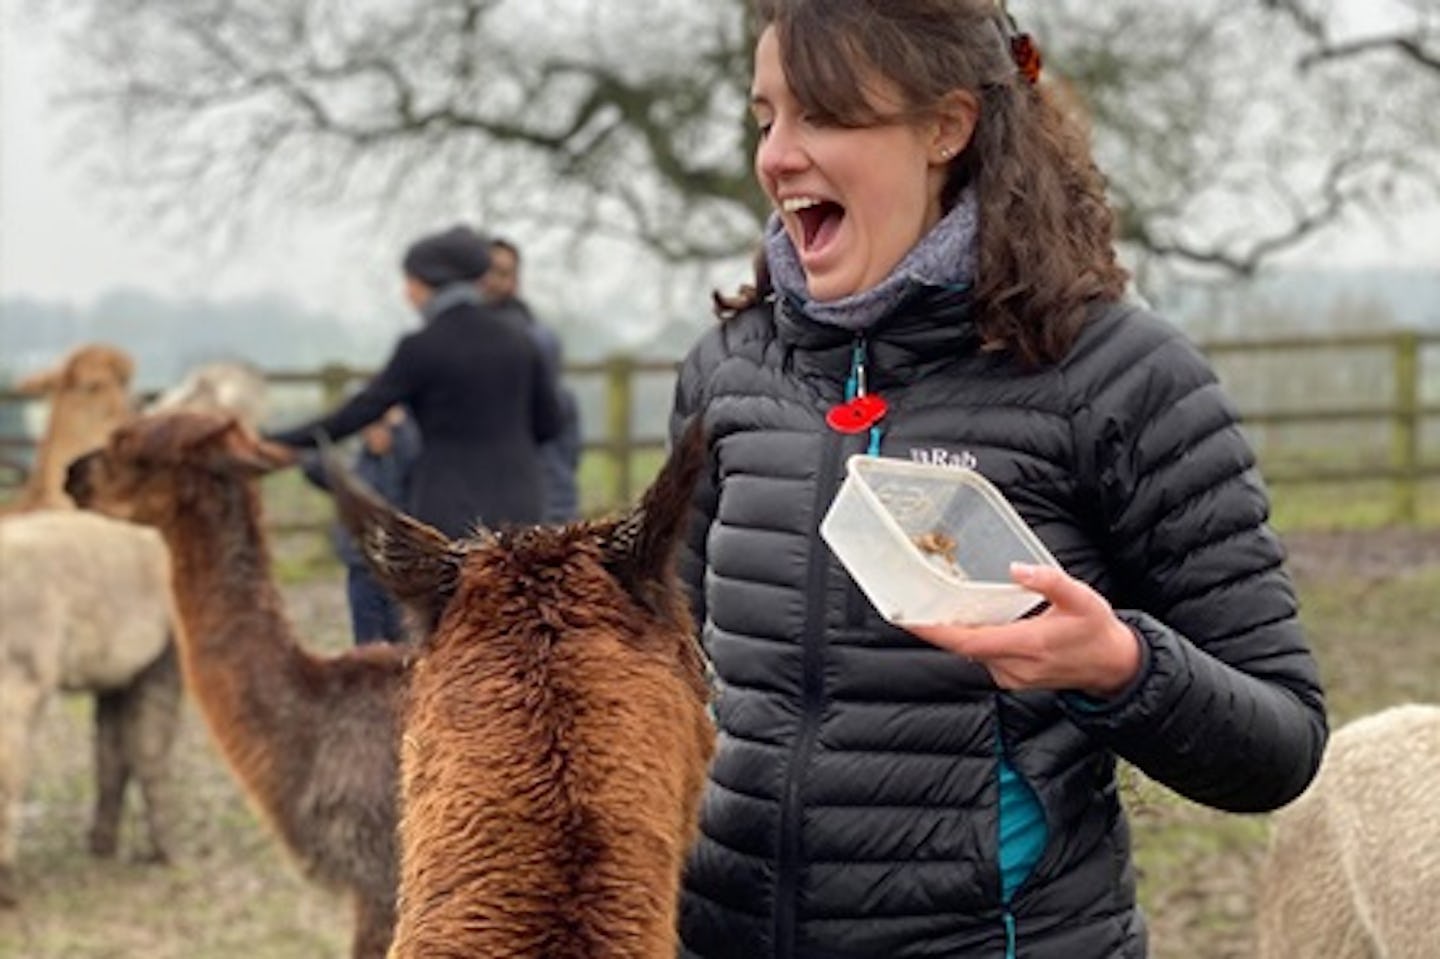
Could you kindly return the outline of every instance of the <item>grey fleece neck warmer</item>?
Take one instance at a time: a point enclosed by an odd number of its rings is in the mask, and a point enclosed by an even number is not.
[[[463,303],[479,304],[483,301],[481,295],[473,280],[464,280],[448,284],[435,291],[421,308],[420,312],[427,322],[432,320],[441,313],[456,305]]]
[[[772,214],[766,228],[765,249],[772,281],[777,291],[797,305],[805,315],[818,322],[858,331],[868,328],[894,309],[905,297],[919,287],[967,286],[973,283],[977,263],[978,205],[972,189],[966,189],[954,206],[906,255],[886,278],[871,288],[834,301],[818,302],[810,298],[804,272],[797,253],[777,214]]]

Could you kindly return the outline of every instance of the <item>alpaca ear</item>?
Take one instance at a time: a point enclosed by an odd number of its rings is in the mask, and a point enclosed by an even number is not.
[[[236,420],[230,417],[188,412],[143,416],[120,428],[115,435],[118,443],[123,444],[125,455],[136,460],[157,463],[174,463],[191,457],[236,427]]]
[[[686,525],[692,493],[707,459],[706,439],[702,415],[693,416],[665,463],[636,508],[617,522],[603,545],[605,564],[633,595],[644,597],[647,585],[663,582],[669,574],[677,547]]]
[[[118,350],[112,350],[107,358],[119,384],[124,388],[128,388],[133,378],[134,372],[134,361],[126,354]]]
[[[32,397],[37,397],[45,395],[58,389],[62,380],[62,369],[52,369],[35,373],[25,377],[14,383],[12,388],[15,392]]]
[[[322,439],[321,448],[326,482],[336,504],[341,523],[354,538],[367,563],[387,591],[420,620],[428,633],[433,631],[455,591],[464,557],[463,549],[436,530],[390,506],[343,465],[333,446]]]
[[[228,470],[237,470],[257,475],[263,475],[294,464],[297,456],[289,447],[263,439],[231,415],[229,426],[224,435],[226,440],[222,465]]]

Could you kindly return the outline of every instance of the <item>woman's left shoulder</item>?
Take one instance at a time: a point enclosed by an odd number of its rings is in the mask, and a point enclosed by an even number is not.
[[[1177,346],[1198,353],[1193,343],[1180,328],[1165,318],[1144,301],[1137,298],[1126,298],[1114,301],[1098,301],[1091,306],[1085,323],[1077,340],[1075,352],[1079,352],[1088,345],[1092,348],[1121,349],[1147,351]]]
[[[1069,376],[1105,389],[1141,379],[1152,380],[1157,377],[1192,384],[1213,381],[1214,375],[1206,358],[1196,345],[1183,331],[1138,300],[1128,299],[1095,304],[1064,363]]]

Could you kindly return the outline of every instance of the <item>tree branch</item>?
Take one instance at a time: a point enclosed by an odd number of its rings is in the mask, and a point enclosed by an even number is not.
[[[1341,43],[1327,44],[1302,57],[1299,63],[1301,69],[1310,69],[1325,62],[1357,57],[1379,51],[1395,52],[1417,65],[1440,76],[1440,51],[1427,50],[1417,38],[1405,34],[1373,37]]]
[[[1329,62],[1351,59],[1379,52],[1391,52],[1430,72],[1440,75],[1440,51],[1426,46],[1424,32],[1418,30],[1412,33],[1393,33],[1340,42],[1334,40],[1325,19],[1308,10],[1299,0],[1261,0],[1261,7],[1287,16],[1314,44],[1314,49],[1300,58],[1297,65],[1302,72]]]

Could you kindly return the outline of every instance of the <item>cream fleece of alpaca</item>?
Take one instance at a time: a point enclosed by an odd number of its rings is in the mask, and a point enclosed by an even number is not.
[[[14,874],[19,805],[28,776],[33,729],[45,702],[56,690],[99,691],[128,690],[166,652],[172,619],[168,551],[155,531],[76,510],[45,510],[0,517],[0,906],[15,902]],[[174,710],[150,720],[165,727],[150,730],[160,757],[168,750]],[[161,847],[164,811],[157,808],[152,819],[152,839]],[[133,770],[144,780],[158,780],[160,775],[147,768]],[[163,801],[147,792],[147,803]]]
[[[155,660],[167,644],[172,615],[168,552],[156,531],[83,511],[53,510],[12,516],[0,521],[0,664],[22,667],[21,672],[48,687],[75,690],[108,689],[125,685],[142,668]]]
[[[146,412],[182,409],[232,413],[254,429],[266,414],[267,384],[263,373],[254,365],[238,361],[217,361],[193,367],[180,381],[164,391],[146,407]]]
[[[1258,918],[1260,959],[1431,959],[1440,955],[1440,706],[1413,704],[1393,707],[1347,724],[1333,735],[1317,778],[1298,800],[1274,816],[1270,848],[1260,876]]]

